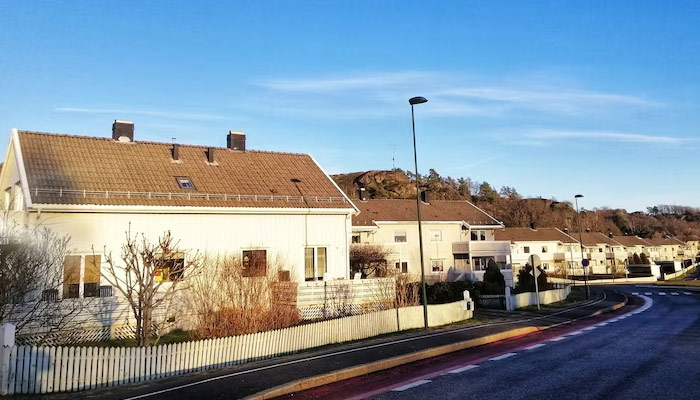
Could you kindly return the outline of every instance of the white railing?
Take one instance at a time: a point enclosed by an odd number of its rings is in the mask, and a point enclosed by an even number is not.
[[[309,202],[341,202],[346,203],[349,201],[344,197],[302,196],[289,196],[232,194],[208,193],[157,192],[129,191],[89,190],[66,189],[59,188],[33,188],[29,191],[36,196],[43,194],[57,195],[59,197],[80,197],[85,198],[89,197],[118,198],[137,198],[144,199],[208,200],[241,201],[279,201],[290,202],[294,201]]]
[[[238,336],[148,347],[63,347],[3,346],[0,342],[0,395],[15,394],[37,394],[76,391],[134,383],[264,359],[326,345],[362,339],[378,335],[423,327],[423,311],[420,305],[341,318],[276,330]],[[466,301],[428,306],[428,319],[430,327],[448,324],[471,318],[473,303]]]

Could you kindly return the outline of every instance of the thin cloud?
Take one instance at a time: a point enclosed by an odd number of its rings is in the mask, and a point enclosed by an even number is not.
[[[605,141],[628,143],[655,144],[678,144],[688,139],[668,136],[658,136],[646,134],[628,133],[605,131],[582,131],[560,130],[540,130],[523,135],[528,138],[535,139],[565,140],[574,139]]]
[[[125,116],[132,115],[140,115],[158,117],[170,119],[208,121],[227,120],[229,117],[214,114],[192,113],[182,113],[166,111],[148,110],[111,109],[91,108],[65,107],[59,107],[54,110],[58,112],[75,113],[98,114],[108,114]]]
[[[376,73],[343,77],[307,79],[275,79],[256,82],[258,86],[273,90],[291,92],[308,92],[312,93],[329,92],[351,90],[362,90],[385,87],[392,87],[409,84],[414,84],[418,81],[424,81],[435,78],[435,74],[423,72],[399,72],[397,73]]]

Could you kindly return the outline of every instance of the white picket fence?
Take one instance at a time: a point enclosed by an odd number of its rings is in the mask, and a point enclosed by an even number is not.
[[[310,348],[360,339],[422,326],[422,307],[414,306],[397,310],[393,309],[308,324],[277,330],[239,336],[148,347],[124,347],[116,348],[11,346],[0,350],[0,394],[36,394],[77,391],[151,380],[196,371],[219,368],[291,353]],[[471,308],[464,301],[446,304],[429,306],[429,320],[433,326],[464,320],[472,316]]]

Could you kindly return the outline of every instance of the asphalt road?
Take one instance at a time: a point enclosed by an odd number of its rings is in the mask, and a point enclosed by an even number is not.
[[[429,364],[402,367],[298,394],[296,398],[458,399],[472,398],[479,399],[690,399],[700,399],[700,295],[676,289],[636,288],[631,285],[619,289],[636,295],[636,309],[624,308],[613,318],[593,320],[583,325],[575,325],[562,330],[552,329],[549,334],[490,346],[478,352],[465,352],[460,355],[435,360]]]

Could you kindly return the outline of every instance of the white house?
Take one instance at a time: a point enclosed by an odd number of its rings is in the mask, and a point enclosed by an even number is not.
[[[463,273],[462,278],[481,279],[489,260],[494,260],[501,268],[507,281],[512,283],[512,277],[509,242],[495,241],[494,232],[503,228],[503,224],[468,201],[446,201],[440,200],[430,201],[428,193],[424,192],[422,197],[421,208],[425,271],[427,280],[434,281],[458,279]],[[355,201],[360,213],[353,217],[353,243],[358,245],[367,244],[384,246],[390,250],[390,264],[399,272],[420,275],[420,261],[416,199],[372,199]]]
[[[71,256],[61,297],[99,296],[105,283],[100,273],[105,266],[102,248],[118,257],[127,229],[155,240],[167,230],[180,242],[183,259],[192,251],[209,254],[231,254],[268,260],[281,259],[292,280],[299,282],[349,278],[349,248],[352,225],[351,216],[359,211],[310,155],[248,150],[244,133],[232,131],[220,138],[226,147],[209,147],[171,143],[158,143],[134,140],[134,124],[127,121],[114,121],[111,137],[92,137],[13,130],[0,177],[0,185],[5,192],[1,202],[15,219],[29,226],[43,225],[71,236]],[[92,257],[93,249],[98,249],[97,257]]]
[[[556,228],[506,228],[496,232],[496,239],[508,241],[511,245],[511,249],[514,272],[532,262],[530,257],[534,257],[534,263],[550,274],[569,275],[582,272],[581,267],[582,254],[580,250],[579,242],[564,232]]]

